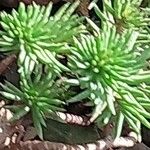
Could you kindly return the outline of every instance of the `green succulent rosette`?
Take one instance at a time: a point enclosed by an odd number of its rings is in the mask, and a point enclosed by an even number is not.
[[[103,8],[102,12],[94,2],[93,6],[94,8],[96,13],[102,21],[102,25],[106,23],[104,22],[108,22],[111,24],[116,26],[117,30],[117,31],[121,33],[124,30],[132,28],[140,33],[138,39],[139,40],[138,43],[148,43],[150,42],[149,33],[150,33],[149,29],[148,25],[149,27],[150,17],[149,19],[150,8],[148,7],[143,8],[141,5],[142,1],[143,0],[116,0],[112,1],[108,0],[104,0],[106,1],[103,1]]]
[[[62,89],[63,88],[59,89],[60,87],[56,79],[56,76],[50,72],[48,68],[42,68],[44,67],[40,64],[36,64],[36,66],[32,69],[32,73],[30,70],[30,62],[28,62],[28,57],[25,61],[24,65],[28,65],[28,74],[26,74],[26,71],[27,67],[22,66],[22,70],[20,74],[20,83],[18,88],[11,83],[7,81],[6,81],[4,85],[2,83],[1,86],[3,89],[0,93],[6,100],[10,100],[18,102],[17,103],[13,105],[6,105],[6,107],[14,112],[13,119],[12,117],[11,122],[19,119],[25,115],[30,111],[32,115],[33,122],[36,130],[40,138],[43,138],[42,126],[46,126],[45,120],[47,117],[50,118],[55,119],[60,121],[59,117],[55,114],[59,111],[64,111],[65,109],[63,108],[65,104],[65,102],[64,101],[60,99],[62,93],[63,95]]]
[[[72,40],[72,36],[76,36],[80,33],[85,32],[85,27],[82,23],[84,17],[80,17],[76,14],[73,14],[75,10],[79,4],[79,1],[74,2],[73,4],[67,3],[64,5],[53,15],[51,15],[52,5],[51,1],[47,6],[42,6],[38,5],[34,2],[26,7],[24,3],[21,2],[19,6],[17,11],[13,9],[11,14],[9,14],[4,11],[0,13],[0,23],[3,29],[0,32],[0,52],[19,52],[19,63],[21,63],[23,58],[27,55],[36,62],[38,61],[45,64],[48,64],[51,69],[58,73],[62,70],[69,70],[56,59],[56,55],[61,53],[65,54],[68,50],[68,45]]]
[[[81,39],[74,38],[74,46],[70,48],[71,56],[69,56],[69,60],[68,65],[70,69],[75,74],[77,78],[73,79],[70,79],[66,82],[78,85],[84,90],[67,102],[72,102],[79,101],[88,97],[94,104],[95,106],[92,116],[90,120],[94,121],[96,118],[98,123],[102,126],[107,124],[113,120],[117,129],[115,133],[116,137],[119,137],[121,133],[124,120],[126,120],[131,128],[139,134],[140,134],[140,129],[139,124],[141,123],[150,128],[150,124],[147,119],[149,119],[150,115],[148,107],[146,107],[150,105],[149,92],[145,87],[149,87],[148,85],[150,81],[150,71],[145,71],[142,69],[146,66],[145,53],[144,51],[142,54],[137,51],[136,42],[138,38],[139,33],[132,30],[127,30],[120,34],[117,31],[116,27],[107,25],[106,24],[100,32],[98,36],[86,35],[81,35]],[[140,86],[144,84],[146,86]]]

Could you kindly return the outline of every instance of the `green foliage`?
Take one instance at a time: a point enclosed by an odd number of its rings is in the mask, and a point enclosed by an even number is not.
[[[19,53],[18,58],[18,72],[20,75],[20,84],[18,88],[6,81],[5,85],[1,84],[3,91],[0,92],[7,100],[16,100],[20,104],[13,106],[6,106],[11,109],[15,114],[12,120],[18,119],[31,111],[32,113],[34,124],[39,136],[42,138],[42,126],[46,126],[45,119],[49,117],[54,119],[55,115],[58,111],[64,111],[63,106],[67,103],[63,101],[69,99],[67,102],[76,102],[84,99],[88,100],[94,104],[94,109],[90,121],[94,121],[101,127],[111,122],[115,125],[114,129],[116,138],[120,136],[125,121],[129,124],[130,128],[140,135],[141,123],[150,129],[150,124],[147,119],[150,119],[150,72],[148,69],[149,62],[146,60],[150,58],[149,39],[149,35],[150,31],[149,26],[149,15],[150,7],[141,8],[141,0],[105,0],[103,3],[103,10],[100,10],[96,4],[93,4],[96,13],[101,20],[101,27],[99,27],[87,17],[88,22],[93,28],[93,32],[88,32],[86,28],[82,23],[83,18],[73,13],[78,5],[78,1],[71,5],[67,3],[52,16],[49,15],[52,8],[52,2],[47,6],[40,6],[34,3],[26,7],[21,2],[17,11],[13,10],[11,15],[1,11],[1,25],[3,29],[0,32],[0,52],[14,52]],[[67,59],[67,65],[58,61],[58,57],[61,59],[65,55]],[[75,85],[82,89],[81,94],[71,89]],[[77,36],[81,33],[81,36]],[[71,96],[73,93],[75,96]]]
[[[55,112],[60,111],[64,111],[63,105],[65,104],[62,100],[58,99],[59,94],[59,89],[55,80],[56,77],[50,72],[45,69],[45,71],[41,71],[43,70],[42,65],[38,64],[34,69],[33,73],[31,75],[30,73],[26,74],[22,71],[21,75],[20,76],[20,86],[21,87],[17,88],[15,86],[8,82],[7,81],[5,85],[1,85],[4,91],[1,91],[1,93],[6,99],[20,102],[22,105],[18,106],[19,109],[17,110],[15,107],[15,114],[13,118],[13,120],[15,119],[19,119],[24,115],[30,110],[32,112],[32,116],[34,124],[35,127],[38,134],[41,138],[43,137],[42,133],[42,129],[41,125],[47,126],[46,125],[44,120],[49,113],[52,116],[50,117],[54,116]]]
[[[150,123],[146,120],[150,118],[150,115],[145,106],[141,104],[145,102],[150,103],[149,97],[149,93],[142,84],[149,83],[150,79],[150,71],[144,71],[142,70],[146,62],[145,60],[139,61],[141,59],[141,55],[137,52],[135,44],[138,37],[139,33],[131,30],[129,30],[121,35],[116,32],[116,27],[112,27],[108,25],[105,25],[103,30],[95,37],[91,35],[89,36],[82,35],[80,41],[74,37],[75,46],[71,48],[71,56],[69,56],[69,67],[72,72],[77,75],[80,86],[85,90],[87,96],[93,101],[95,105],[95,109],[92,116],[91,121],[94,121],[99,115],[99,121],[101,121],[101,125],[107,124],[111,118],[111,115],[118,116],[117,125],[118,129],[117,132],[117,136],[120,136],[121,131],[124,119],[125,118],[129,124],[136,132],[140,133],[140,129],[137,128],[137,122],[142,122],[145,126],[150,127]],[[78,97],[78,99],[82,99],[82,97]]]
[[[20,3],[18,10],[17,12],[14,8],[11,14],[5,12],[1,12],[1,25],[5,31],[0,31],[1,38],[0,39],[0,47],[1,45],[0,52],[15,52],[19,51],[20,54],[19,61],[27,55],[35,61],[40,61],[41,63],[48,64],[50,68],[59,73],[62,69],[67,70],[67,68],[60,63],[56,58],[56,54],[61,53],[66,53],[68,49],[68,45],[71,40],[73,36],[77,36],[80,33],[85,31],[85,26],[81,24],[83,18],[77,15],[73,15],[73,13],[78,5],[79,5],[79,1],[77,1],[71,5],[67,3],[61,8],[52,16],[50,16],[52,7],[52,2],[47,6],[40,6],[33,2],[33,4],[26,7],[24,3]]]
[[[97,6],[95,4],[95,9],[98,15],[101,19],[105,20],[112,21],[112,23],[117,23],[123,27],[128,29],[132,27],[132,28],[136,28],[143,27],[148,25],[150,20],[149,20],[148,16],[149,14],[145,12],[146,8],[142,8],[140,7],[142,0],[115,0],[112,2],[111,2],[108,0],[107,0],[103,2],[104,7],[104,11],[103,13],[99,10]]]
[[[99,9],[97,5],[95,3],[94,8],[96,13],[100,18],[102,20],[102,24],[105,22],[109,22],[117,27],[118,32],[122,32],[123,30],[132,28],[135,30],[140,31],[140,35],[139,38],[140,40],[144,40],[144,42],[150,42],[149,30],[148,25],[150,25],[150,17],[149,19],[150,8],[146,7],[147,8],[142,8],[141,6],[142,0],[114,0],[112,3],[110,0],[107,0],[103,1],[103,12]]]

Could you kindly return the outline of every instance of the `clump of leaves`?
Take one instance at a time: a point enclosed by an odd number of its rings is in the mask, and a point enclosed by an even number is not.
[[[132,28],[136,30],[140,30],[143,34],[141,35],[145,36],[142,38],[148,38],[146,34],[147,26],[148,26],[150,21],[149,16],[150,9],[148,8],[141,8],[141,6],[142,0],[115,0],[112,2],[108,0],[104,1],[103,2],[103,12],[101,11],[100,10],[96,4],[94,5],[95,11],[97,14],[104,22],[107,21],[117,26],[118,31],[121,31],[125,29],[129,29]]]
[[[135,44],[137,40],[139,33],[132,30],[128,30],[121,35],[116,31],[116,27],[105,24],[103,29],[98,36],[94,36],[90,35],[88,36],[82,35],[80,41],[76,38],[74,38],[74,45],[71,49],[71,56],[69,56],[69,60],[68,65],[70,69],[73,73],[77,75],[77,79],[71,79],[67,82],[78,84],[85,90],[76,96],[69,100],[69,102],[81,100],[86,97],[89,97],[95,105],[95,109],[91,118],[91,122],[98,118],[101,125],[105,125],[115,116],[117,117],[117,121],[115,126],[117,126],[116,137],[120,136],[124,119],[127,121],[131,128],[139,134],[140,130],[139,124],[142,123],[150,129],[150,123],[146,120],[150,118],[150,114],[147,110],[147,106],[150,106],[149,92],[144,86],[140,86],[143,84],[147,86],[146,83],[150,81],[150,71],[143,71],[143,68],[146,63],[146,59],[142,59],[142,55],[137,52]]]
[[[67,68],[60,63],[56,58],[56,54],[61,53],[66,53],[68,46],[67,46],[71,41],[73,36],[77,36],[80,33],[85,31],[85,27],[82,23],[83,19],[82,17],[78,17],[78,15],[73,13],[79,4],[79,0],[72,4],[67,3],[61,8],[52,16],[50,16],[52,7],[51,1],[48,6],[40,6],[33,2],[33,4],[26,7],[24,3],[21,2],[17,11],[13,8],[11,15],[5,12],[1,12],[0,15],[1,18],[0,23],[4,30],[0,31],[0,52],[19,52],[19,61],[27,55],[35,61],[40,61],[41,63],[48,64],[50,68],[59,73],[62,69],[67,70]]]
[[[29,71],[27,75],[25,71],[20,72],[20,84],[19,88],[16,87],[9,82],[7,82],[7,80],[5,85],[1,84],[2,87],[4,91],[0,92],[7,100],[12,100],[22,104],[17,105],[13,105],[7,108],[10,108],[16,112],[13,117],[12,120],[20,119],[22,117],[30,111],[31,111],[32,115],[33,122],[39,137],[43,138],[42,131],[42,125],[46,127],[45,120],[47,116],[51,117],[51,118],[55,117],[56,120],[56,116],[55,112],[60,111],[64,111],[63,104],[64,106],[65,102],[59,99],[60,95],[58,95],[59,88],[58,88],[56,80],[55,81],[56,76],[53,75],[52,72],[48,71],[46,68],[44,72],[41,64],[39,64],[33,69],[33,73]],[[30,70],[29,67],[28,70]]]
[[[80,33],[85,32],[85,26],[81,24],[84,19],[72,14],[78,5],[78,1],[71,5],[67,3],[51,17],[50,12],[52,8],[52,2],[47,6],[40,6],[34,3],[26,7],[22,2],[17,10],[13,10],[11,15],[1,11],[1,25],[3,29],[0,33],[0,52],[14,52],[19,53],[18,60],[20,79],[19,89],[7,81],[5,85],[0,84],[4,90],[0,92],[6,99],[15,100],[23,105],[11,107],[18,113],[13,117],[18,119],[30,111],[32,112],[34,124],[39,136],[42,138],[42,125],[46,126],[45,119],[49,113],[51,117],[59,111],[63,111],[64,100],[67,96],[67,94],[64,95],[63,89],[58,84],[57,79],[61,77],[60,71],[70,71],[76,78],[67,80],[68,83],[72,83],[79,86],[84,91],[73,97],[67,102],[73,102],[80,101],[87,97],[95,105],[94,110],[90,121],[96,121],[102,126],[114,121],[116,129],[115,136],[119,137],[121,133],[124,120],[126,120],[131,128],[140,135],[141,123],[150,129],[150,124],[147,119],[150,119],[149,107],[150,105],[150,94],[149,89],[150,75],[150,71],[146,71],[147,64],[146,59],[149,58],[149,49],[145,49],[145,44],[142,48],[140,43],[147,42],[149,28],[148,30],[149,20],[148,15],[149,9],[140,8],[141,0],[115,0],[112,2],[108,0],[102,2],[104,3],[103,12],[95,5],[94,7],[97,14],[101,19],[102,29],[96,26],[91,20],[87,19],[88,21],[96,31],[95,36],[91,35],[81,35],[81,37],[75,37]],[[64,56],[61,54],[67,54],[68,62],[67,67],[57,60],[57,56]],[[71,86],[65,84],[64,88],[68,88]],[[118,25],[124,30],[118,30]],[[141,47],[143,52],[138,52]],[[43,70],[43,64],[47,65]],[[136,42],[140,42],[139,46]],[[140,38],[144,41],[139,41]]]

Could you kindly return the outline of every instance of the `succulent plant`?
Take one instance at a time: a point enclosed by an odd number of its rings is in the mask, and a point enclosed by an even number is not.
[[[45,121],[46,117],[53,118],[60,120],[59,119],[55,113],[55,112],[60,111],[64,111],[63,105],[64,107],[65,102],[60,99],[59,87],[57,84],[56,80],[56,76],[49,71],[49,69],[45,69],[43,72],[43,66],[40,64],[36,64],[35,68],[31,70],[34,72],[28,72],[28,74],[26,74],[26,70],[25,72],[26,67],[24,67],[24,71],[21,71],[20,76],[20,84],[19,88],[15,87],[14,85],[9,82],[7,82],[7,80],[5,85],[1,84],[2,89],[4,90],[0,92],[3,97],[8,100],[18,101],[18,105],[13,105],[9,107],[8,108],[15,111],[14,115],[12,119],[13,120],[19,119],[29,112],[31,110],[33,122],[37,132],[40,138],[43,138],[42,127],[42,126],[46,126]],[[29,63],[27,59],[26,61],[25,61],[27,65],[28,62],[28,67],[30,67],[30,61]],[[30,68],[27,69],[30,70]]]
[[[13,9],[11,14],[4,12],[0,13],[1,20],[0,18],[0,23],[3,29],[0,32],[0,52],[19,52],[19,61],[22,62],[21,60],[22,56],[23,58],[27,55],[36,62],[36,61],[40,61],[41,63],[48,64],[50,68],[59,73],[62,69],[67,70],[67,68],[59,62],[56,58],[56,54],[61,53],[66,53],[68,48],[68,44],[72,41],[72,36],[76,36],[80,33],[85,31],[85,26],[81,23],[83,19],[82,17],[77,17],[79,16],[73,13],[77,7],[80,1],[77,1],[71,5],[67,3],[61,8],[52,16],[50,16],[52,7],[51,1],[47,6],[41,6],[34,3],[25,7],[25,4],[21,2],[17,11]]]
[[[127,29],[133,28],[134,30],[138,30],[138,32],[140,31],[139,39],[146,40],[149,42],[149,32],[147,27],[148,27],[150,21],[149,14],[150,10],[148,7],[144,8],[141,7],[142,0],[115,0],[112,2],[109,0],[105,0],[107,1],[103,1],[103,4],[104,8],[103,12],[100,10],[96,4],[94,4],[95,11],[100,18],[101,19],[103,20],[102,23],[107,21],[116,26],[118,31],[120,32],[121,31],[122,33],[122,30]]]
[[[76,75],[77,79],[69,79],[68,82],[73,83],[82,87],[83,91],[74,97],[67,102],[72,102],[79,101],[87,97],[95,104],[95,108],[93,112],[92,116],[90,120],[93,121],[98,118],[101,125],[108,124],[113,117],[117,119],[115,127],[117,127],[116,133],[116,137],[120,136],[124,119],[126,120],[131,128],[139,134],[140,130],[139,124],[141,123],[150,128],[150,123],[146,120],[150,118],[150,114],[147,109],[150,104],[149,91],[144,87],[150,87],[146,84],[150,82],[150,71],[144,71],[143,68],[146,64],[146,61],[143,56],[144,52],[141,54],[135,49],[137,48],[135,44],[139,35],[139,33],[132,30],[126,30],[120,35],[117,31],[116,27],[105,24],[104,28],[100,32],[98,36],[86,35],[88,36],[82,35],[80,40],[74,37],[74,46],[70,48],[71,54],[69,57],[68,65],[71,71]]]
[[[73,14],[79,3],[79,0],[71,5],[67,3],[52,16],[51,15],[52,4],[51,2],[46,6],[42,6],[38,5],[34,2],[26,7],[24,3],[20,3],[18,10],[13,9],[11,14],[4,12],[0,13],[1,18],[0,23],[3,29],[0,32],[0,52],[9,53],[18,53],[18,72],[20,76],[20,83],[18,88],[9,82],[0,85],[3,89],[0,93],[5,99],[10,100],[17,101],[17,105],[6,107],[16,112],[11,120],[19,119],[30,111],[32,114],[33,122],[39,137],[43,138],[42,127],[46,126],[45,119],[49,117],[57,119],[57,111],[64,111],[65,99],[68,98],[68,102],[74,102],[83,100],[85,98],[94,104],[94,109],[90,121],[95,121],[98,125],[102,126],[113,122],[115,126],[115,138],[119,137],[122,131],[124,121],[126,121],[135,132],[140,135],[141,123],[150,129],[150,124],[148,120],[150,117],[150,70],[147,70],[148,63],[147,59],[150,58],[149,47],[149,35],[150,31],[148,26],[150,21],[149,16],[150,8],[141,8],[141,0],[103,0],[103,11],[100,10],[96,4],[94,4],[95,11],[100,18],[102,26],[100,28],[89,19],[87,20],[96,32],[93,35],[86,31],[86,27],[82,24],[83,18]],[[70,98],[75,92],[70,88],[70,84],[78,85],[82,92]],[[62,71],[64,76],[68,76],[65,71],[69,71],[69,78],[75,77],[71,79],[64,79],[68,84],[61,85],[59,81],[63,78]],[[67,65],[63,65],[58,59],[59,55],[61,58],[65,55],[67,58]],[[85,32],[89,34],[84,34],[78,35]]]

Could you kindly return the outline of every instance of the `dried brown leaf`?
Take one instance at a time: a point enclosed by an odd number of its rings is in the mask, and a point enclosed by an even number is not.
[[[7,57],[0,61],[0,75],[6,72],[7,69],[14,63],[16,59],[16,55],[14,54],[8,56]]]

